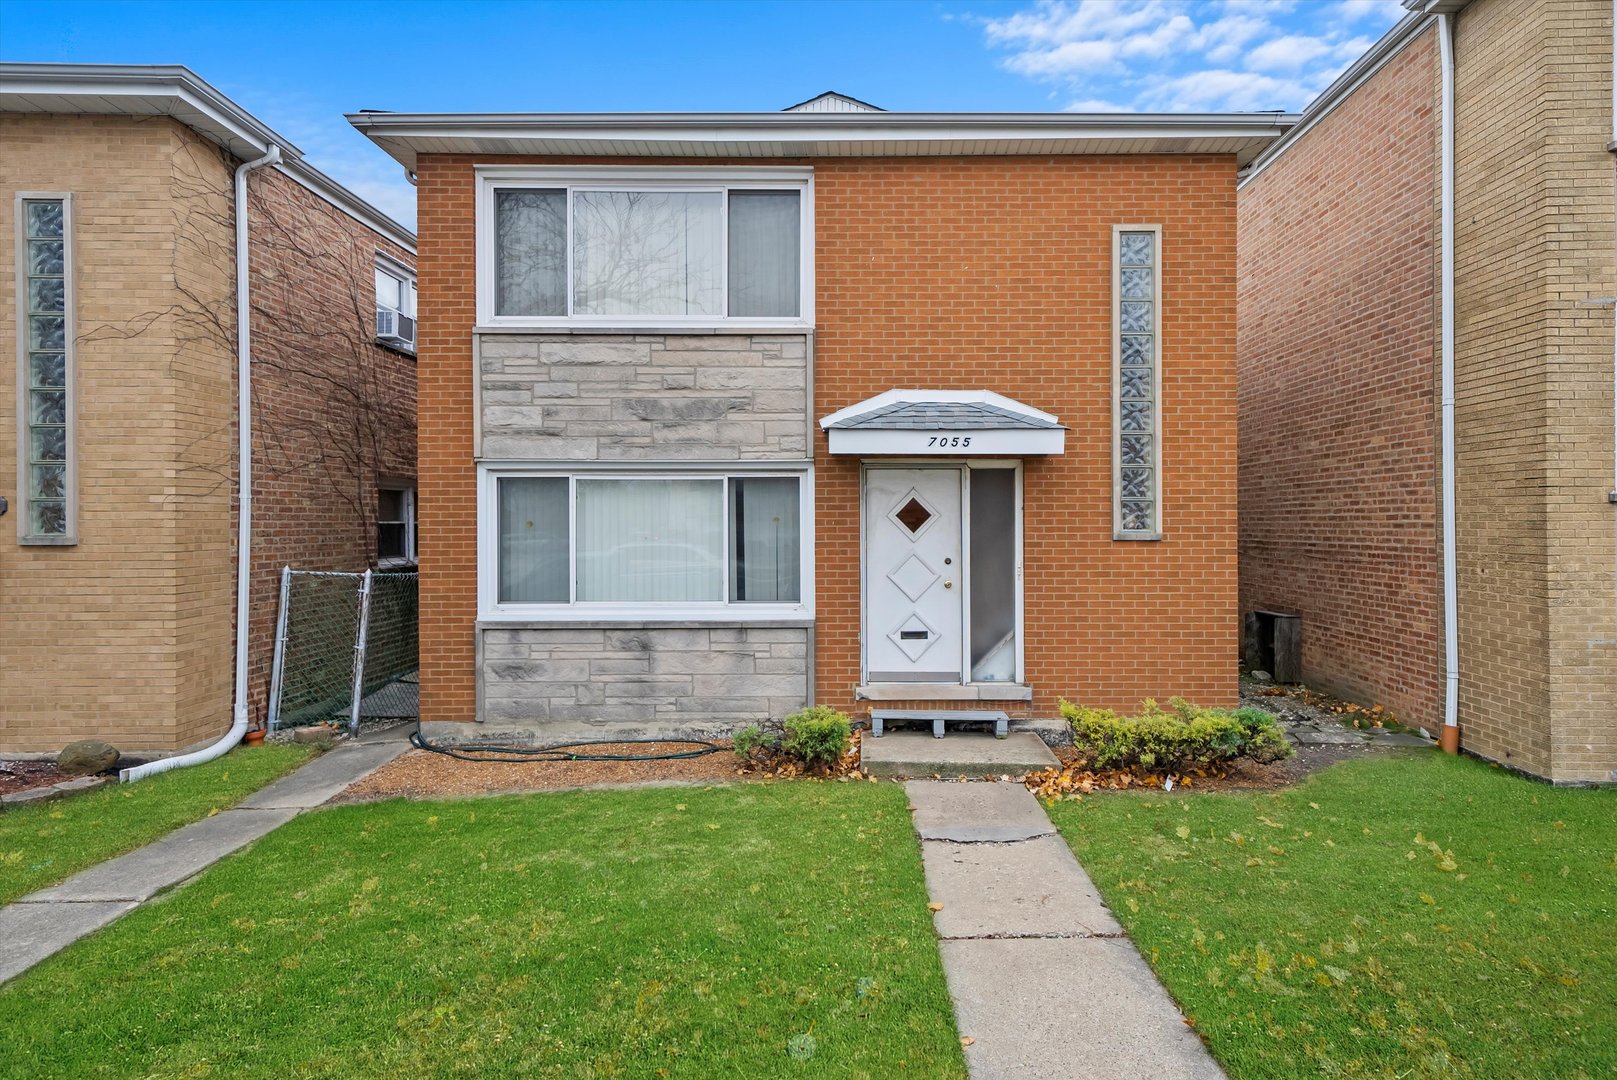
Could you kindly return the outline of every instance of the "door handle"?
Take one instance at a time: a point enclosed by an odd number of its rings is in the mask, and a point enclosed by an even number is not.
[[[944,582],[944,589],[952,589],[952,580],[947,580],[947,578]]]

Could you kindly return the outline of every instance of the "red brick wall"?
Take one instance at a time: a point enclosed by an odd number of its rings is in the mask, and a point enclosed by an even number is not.
[[[1237,632],[1235,539],[1235,248],[1234,161],[1222,156],[815,160],[817,316],[815,406],[819,416],[894,386],[990,388],[1059,415],[1071,429],[1066,455],[1027,462],[1025,551],[1027,674],[1038,693],[1028,713],[1053,716],[1058,696],[1119,708],[1175,693],[1211,704],[1234,703]],[[473,187],[470,158],[432,155],[420,160],[421,410],[423,720],[469,720],[474,714],[475,501],[472,453]],[[1161,224],[1164,238],[1164,542],[1116,542],[1112,538],[1111,436],[1111,232],[1113,224]],[[858,462],[826,457],[823,434],[817,437],[817,696],[850,708],[858,673]]]
[[[1436,378],[1437,73],[1434,35],[1416,40],[1239,192],[1240,565],[1242,610],[1296,610],[1303,615],[1304,677],[1309,682],[1355,699],[1384,703],[1404,719],[1430,726],[1440,721],[1441,587]]]
[[[249,177],[252,286],[255,438],[250,682],[253,717],[262,716],[269,680],[281,568],[356,571],[375,566],[377,487],[381,480],[415,480],[416,361],[374,343],[374,268],[378,251],[411,266],[414,256],[274,169],[262,169]]]
[[[1176,694],[1208,704],[1232,704],[1235,697],[1234,162],[1227,157],[1169,157],[844,160],[816,162],[817,319],[814,408],[822,416],[881,391],[901,387],[990,389],[1054,414],[1069,428],[1065,455],[1026,459],[1024,479],[1024,651],[1034,702],[1008,711],[1052,717],[1059,697],[1118,709]],[[1112,540],[1112,226],[1159,223],[1163,230],[1163,542]],[[824,434],[817,436],[817,698],[850,708],[859,670],[859,461],[828,456]]]

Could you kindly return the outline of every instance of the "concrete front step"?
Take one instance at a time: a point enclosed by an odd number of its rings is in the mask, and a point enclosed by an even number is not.
[[[938,740],[926,732],[889,732],[880,738],[866,737],[861,744],[861,767],[875,776],[898,777],[1016,776],[1059,766],[1059,761],[1038,736],[1028,732],[1014,732],[1002,739],[985,733],[955,733]]]

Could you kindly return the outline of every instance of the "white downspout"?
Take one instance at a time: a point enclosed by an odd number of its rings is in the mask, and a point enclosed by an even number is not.
[[[238,165],[234,178],[238,417],[238,505],[235,634],[235,668],[233,722],[229,730],[215,743],[192,753],[158,760],[120,771],[120,781],[128,782],[159,773],[206,762],[225,754],[241,740],[248,727],[249,604],[252,537],[251,323],[250,312],[247,173],[282,160],[280,147],[271,143],[262,157]]]
[[[1443,609],[1445,660],[1445,688],[1443,722],[1440,744],[1447,753],[1459,752],[1458,707],[1460,673],[1458,632],[1455,428],[1455,212],[1455,88],[1452,14],[1438,15],[1441,77],[1440,310],[1441,326],[1441,454]]]

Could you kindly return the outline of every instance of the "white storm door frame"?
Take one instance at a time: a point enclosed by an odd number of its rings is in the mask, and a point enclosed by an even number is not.
[[[960,571],[962,626],[958,680],[961,685],[971,685],[970,656],[971,583],[970,562],[971,530],[970,473],[975,467],[1014,470],[1015,512],[1014,529],[1015,571],[1014,617],[1016,630],[1014,685],[1025,685],[1024,552],[1024,463],[1022,459],[962,459],[945,461],[933,458],[902,459],[894,458],[861,462],[859,495],[860,607],[860,683],[870,684],[869,649],[870,633],[868,592],[870,579],[866,511],[868,472],[879,469],[958,468],[961,487],[960,497],[961,561]],[[916,683],[920,688],[930,684]]]

